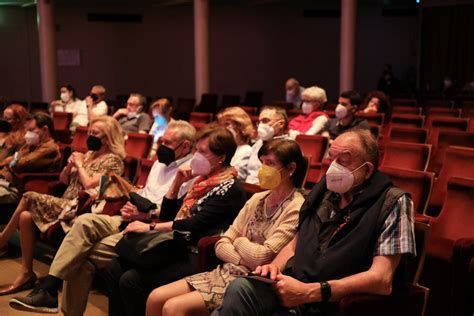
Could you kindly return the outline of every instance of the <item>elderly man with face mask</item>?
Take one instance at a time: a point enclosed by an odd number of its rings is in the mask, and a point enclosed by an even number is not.
[[[271,106],[266,106],[262,108],[259,117],[257,133],[258,132],[258,141],[253,145],[249,160],[246,168],[247,174],[240,177],[248,183],[255,184],[259,184],[258,173],[262,163],[258,157],[258,153],[264,142],[274,139],[282,139],[289,138],[288,131],[288,118],[284,109]]]
[[[305,88],[301,86],[299,82],[294,78],[290,78],[286,81],[285,85],[286,95],[285,101],[289,102],[294,104],[295,108],[300,108],[302,102],[302,98],[301,95]]]
[[[142,201],[139,206],[127,201],[120,211],[121,216],[109,216],[97,214],[85,214],[78,217],[59,248],[51,266],[49,274],[37,289],[25,297],[14,298],[10,303],[12,307],[24,310],[43,312],[58,312],[58,291],[64,280],[62,312],[67,315],[83,315],[87,302],[88,295],[96,268],[104,268],[116,255],[114,249],[115,244],[121,239],[120,228],[121,224],[133,221],[148,221],[159,215],[163,197],[169,189],[180,167],[188,166],[192,157],[191,152],[195,144],[196,129],[187,122],[178,120],[169,124],[168,128],[162,137],[157,153],[158,160],[152,166],[145,187],[135,192],[139,197],[134,201]],[[176,195],[181,198],[187,191],[192,182],[188,181],[176,190]],[[140,205],[149,204],[149,210],[142,210]]]
[[[337,137],[329,151],[329,157],[332,162],[325,176],[313,189],[300,210],[299,223],[296,236],[277,256],[271,264],[257,267],[253,274],[269,277],[275,283],[271,288],[264,282],[242,278],[235,280],[227,289],[222,307],[212,315],[272,315],[283,308],[292,308],[292,315],[332,315],[338,311],[338,301],[345,296],[360,293],[386,295],[391,293],[394,273],[403,255],[414,255],[416,251],[414,241],[414,219],[413,202],[408,194],[394,186],[389,178],[377,170],[378,160],[378,144],[368,130],[352,130]]]
[[[136,93],[131,93],[128,99],[126,107],[118,110],[114,113],[113,117],[118,120],[119,123],[126,134],[133,132],[143,133],[147,134],[149,132],[151,124],[151,120],[149,114],[142,112],[146,104],[146,99],[143,95]]]
[[[325,136],[330,138],[330,143],[332,143],[336,137],[349,130],[354,128],[363,129],[371,129],[366,119],[355,117],[355,114],[362,101],[358,92],[351,90],[349,91],[342,92],[338,100],[338,104],[335,110],[335,114],[336,118],[330,119],[323,127],[321,135]]]
[[[11,203],[18,202],[18,192],[14,185],[17,173],[34,172],[53,172],[58,171],[61,157],[58,145],[56,144],[51,136],[51,132],[54,131],[54,124],[52,119],[48,114],[42,113],[34,113],[26,122],[25,127],[26,131],[25,138],[25,143],[13,156],[9,156],[0,163],[0,203]]]

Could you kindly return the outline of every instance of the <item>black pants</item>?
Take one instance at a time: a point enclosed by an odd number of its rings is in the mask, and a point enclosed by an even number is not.
[[[99,274],[105,279],[109,293],[109,316],[145,315],[147,298],[151,291],[158,287],[178,280],[184,277],[191,275],[196,272],[197,255],[193,254],[188,254],[190,255],[177,257],[169,263],[164,266],[153,269],[138,269],[125,262],[120,260],[120,258],[113,260],[111,264],[103,271]]]

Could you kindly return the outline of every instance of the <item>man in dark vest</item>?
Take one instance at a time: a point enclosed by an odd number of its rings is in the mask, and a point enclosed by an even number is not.
[[[415,255],[414,233],[413,204],[409,195],[394,186],[388,177],[377,170],[379,156],[377,143],[368,130],[353,129],[336,138],[329,151],[329,158],[332,162],[324,178],[315,186],[300,210],[300,217],[296,236],[276,257],[271,264],[257,267],[254,273],[274,280],[274,284],[246,278],[237,278],[226,290],[223,305],[212,315],[270,315],[291,308],[291,314],[306,315],[331,315],[338,311],[338,301],[343,297],[351,294],[362,293],[385,295],[391,294],[393,276],[403,254]]]

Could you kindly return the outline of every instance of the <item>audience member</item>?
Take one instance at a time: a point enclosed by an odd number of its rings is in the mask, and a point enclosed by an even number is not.
[[[327,101],[326,93],[324,89],[314,86],[304,90],[302,93],[302,110],[303,114],[297,116],[289,122],[289,131],[290,137],[294,139],[298,134],[315,135],[319,133],[327,122],[329,118],[321,109]]]
[[[90,122],[97,116],[107,115],[108,111],[107,105],[105,101],[105,96],[106,90],[103,86],[99,85],[93,86],[89,95],[83,101],[79,111],[82,117],[85,112],[86,117],[80,121],[80,126],[86,126]]]
[[[390,108],[389,104],[389,100],[387,95],[381,91],[379,91],[375,90],[368,93],[367,97],[365,99],[362,107],[360,112],[365,114],[378,113],[386,113],[389,109]]]
[[[78,97],[74,88],[69,84],[63,84],[60,88],[60,99],[51,102],[49,111],[53,117],[55,112],[63,112],[72,113],[73,118],[70,127],[71,131],[75,131],[78,125],[79,127],[81,121],[87,119],[85,112],[80,110],[82,101]],[[83,116],[82,118],[79,116]]]
[[[2,134],[2,143],[0,146],[0,165],[3,165],[3,160],[7,157],[11,156],[17,151],[18,151],[25,141],[25,124],[29,116],[27,110],[22,106],[18,104],[11,104],[5,109],[3,113]]]
[[[338,104],[335,110],[336,118],[330,119],[325,125],[322,132],[322,135],[330,138],[330,143],[332,143],[334,139],[346,131],[354,128],[365,129],[369,129],[370,127],[366,119],[355,117],[355,114],[361,102],[361,96],[355,91],[351,90],[349,91],[342,92],[338,100]]]
[[[196,270],[196,244],[201,237],[220,234],[228,228],[244,204],[246,199],[241,183],[237,178],[237,171],[229,164],[235,152],[236,145],[232,135],[227,129],[219,126],[207,126],[198,132],[196,150],[191,162],[191,167],[181,167],[176,176],[173,183],[163,199],[160,215],[160,223],[148,224],[136,221],[129,224],[123,232],[124,236],[130,233],[143,233],[151,230],[161,232],[174,230],[190,232],[190,239],[187,243],[187,248],[177,247],[170,252],[162,253],[160,263],[155,263],[154,267],[149,269],[140,268],[120,258],[114,260],[105,274],[109,290],[109,315],[143,315],[145,311],[146,301],[149,294],[154,288],[182,278],[191,274]],[[183,200],[177,199],[177,192],[181,184],[197,176],[196,180]]]
[[[152,114],[154,121],[151,127],[149,134],[153,135],[154,139],[153,144],[148,157],[150,159],[152,159],[156,153],[158,146],[158,142],[159,138],[163,135],[169,124],[172,120],[171,114],[173,109],[170,101],[165,98],[161,98],[152,103],[151,108]]]
[[[403,254],[415,254],[413,204],[408,194],[395,187],[387,176],[377,171],[378,158],[378,149],[376,140],[369,131],[353,130],[340,135],[331,146],[329,156],[332,162],[325,176],[313,189],[300,211],[299,223],[296,236],[286,247],[281,250],[271,264],[260,266],[255,269],[255,274],[269,277],[276,282],[272,287],[263,282],[242,278],[238,278],[228,286],[222,306],[214,315],[272,315],[284,308],[292,308],[291,315],[336,315],[338,307],[338,302],[342,297],[353,294],[368,294],[387,295],[391,293],[394,274]]]
[[[215,247],[217,257],[224,261],[223,265],[210,272],[206,272],[191,276],[156,289],[150,294],[147,304],[147,315],[194,314],[205,314],[207,309],[209,313],[221,305],[224,293],[228,284],[235,279],[237,275],[246,275],[260,265],[270,263],[282,248],[293,239],[297,226],[300,208],[304,201],[304,197],[297,190],[305,175],[305,170],[301,151],[297,143],[291,140],[272,140],[263,145],[259,152],[259,157],[263,163],[259,173],[260,183],[262,187],[268,190],[254,195],[245,205],[231,226],[217,243]]]
[[[58,145],[52,139],[51,134],[54,130],[54,126],[53,121],[49,115],[44,113],[36,113],[29,118],[26,123],[26,132],[24,135],[25,142],[13,155],[6,158],[0,163],[0,204],[11,203],[17,203],[19,198],[16,186],[17,175],[20,173],[31,172],[53,172],[58,170],[61,157]],[[0,250],[6,243],[0,243]]]
[[[33,271],[33,250],[38,228],[41,233],[45,232],[56,223],[60,223],[64,231],[68,233],[78,207],[78,195],[81,191],[98,187],[101,176],[108,175],[111,171],[118,175],[123,173],[124,142],[120,126],[114,118],[107,116],[101,116],[93,119],[87,143],[89,151],[85,154],[77,152],[72,153],[66,166],[61,173],[60,180],[69,186],[61,198],[30,191],[24,194],[13,216],[0,236],[0,246],[4,247],[14,232],[19,228],[22,242],[22,272],[12,284],[0,290],[1,295],[14,293],[31,288],[36,280],[36,275]],[[56,146],[57,157],[59,161],[59,151]],[[35,139],[31,136],[26,138],[28,144],[28,138]]]
[[[170,187],[180,167],[189,166],[192,151],[196,138],[195,128],[187,122],[179,120],[170,123],[168,128],[161,138],[161,143],[158,152],[158,160],[153,165],[144,188],[135,193],[155,204],[149,212],[139,211],[136,205],[128,201],[120,210],[121,216],[106,216],[98,214],[85,214],[78,217],[59,248],[53,261],[48,276],[34,292],[29,296],[12,300],[12,307],[20,305],[32,311],[39,311],[47,309],[58,312],[58,290],[64,281],[63,291],[62,312],[67,315],[83,315],[85,310],[89,291],[96,269],[104,268],[116,255],[113,247],[122,237],[120,230],[121,223],[139,220],[150,220],[159,214],[163,197]],[[182,198],[187,192],[193,181],[183,182],[177,194],[177,198]]]
[[[259,117],[257,133],[258,131],[258,140],[252,147],[252,151],[247,166],[247,173],[245,176],[245,182],[253,184],[258,184],[258,173],[261,166],[261,162],[258,157],[258,153],[264,142],[274,139],[285,138],[289,138],[288,133],[288,119],[285,110],[277,107],[269,106],[262,107]]]
[[[249,143],[255,131],[251,120],[248,114],[241,107],[228,107],[222,111],[217,115],[217,119],[220,124],[228,129],[233,135],[237,145],[237,148],[234,156],[233,156],[230,164],[236,169],[241,180],[245,180],[247,165],[252,150]]]
[[[392,69],[392,65],[390,64],[385,64],[383,68],[382,75],[378,82],[377,89],[377,90],[381,91],[390,96],[394,94],[400,90],[400,83],[398,79],[394,75]]]
[[[285,85],[286,95],[286,102],[294,103],[293,104],[295,108],[300,108],[301,104],[301,94],[305,88],[301,86],[300,85],[298,81],[294,78],[290,78],[286,81]]]
[[[128,99],[126,107],[118,110],[113,114],[113,117],[118,120],[118,121],[121,126],[123,131],[127,134],[131,132],[137,133],[143,133],[147,134],[150,129],[151,122],[150,118],[148,114],[143,112],[146,105],[146,98],[140,94],[136,93],[131,93]]]

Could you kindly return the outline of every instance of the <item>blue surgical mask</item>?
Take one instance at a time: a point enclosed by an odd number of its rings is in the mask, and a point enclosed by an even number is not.
[[[157,126],[161,126],[166,124],[167,123],[166,119],[161,115],[159,114],[154,116],[154,121]]]

